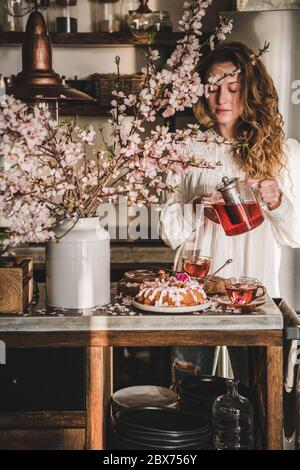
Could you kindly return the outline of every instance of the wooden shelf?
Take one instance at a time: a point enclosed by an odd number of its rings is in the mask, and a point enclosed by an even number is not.
[[[81,103],[75,104],[71,104],[65,103],[61,105],[59,113],[61,117],[62,116],[109,116],[109,112],[111,108],[106,107],[102,107],[96,102],[92,103],[87,103],[83,104]],[[176,114],[176,117],[194,117],[193,111],[190,108],[184,111]]]
[[[60,110],[59,112],[60,116],[109,116],[109,112],[110,108],[105,107],[101,107],[96,101],[91,103],[80,103],[76,104],[72,103],[68,104],[69,103],[64,103],[60,105]]]
[[[130,32],[112,33],[105,33],[98,32],[94,33],[50,33],[52,44],[60,46],[75,46],[79,47],[88,46],[102,46],[107,45],[111,46],[116,45],[128,45],[143,46],[147,45],[147,37],[137,38],[133,36]],[[170,33],[157,33],[152,45],[160,46],[175,46],[177,41],[183,37],[183,33],[177,32]],[[15,45],[22,44],[24,36],[24,32],[6,32],[0,31],[0,45]]]
[[[138,38],[133,36],[130,32],[112,33],[90,32],[92,33],[50,33],[52,44],[57,46],[84,47],[118,46],[123,45],[143,46],[147,45],[147,37]],[[87,104],[70,104],[66,103],[61,105],[60,116],[109,116],[110,108],[101,106],[96,102]],[[178,32],[172,32],[170,33],[158,33],[152,43],[154,46],[175,47],[178,40],[184,37],[184,33]],[[8,32],[0,31],[0,46],[18,45],[22,44],[24,37],[24,32]],[[193,117],[191,109],[175,115],[182,117]],[[207,38],[208,34],[206,32],[202,37],[204,42]]]
[[[21,412],[0,412],[0,429],[12,429],[43,428],[84,428],[86,425],[86,411],[70,411],[66,412],[54,411],[47,411],[33,412],[23,411]]]

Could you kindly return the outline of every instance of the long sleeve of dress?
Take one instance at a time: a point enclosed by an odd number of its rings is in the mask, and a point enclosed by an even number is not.
[[[287,162],[279,182],[281,187],[282,195],[282,201],[280,206],[276,209],[272,211],[266,209],[265,212],[266,219],[270,222],[272,233],[278,245],[289,246],[295,248],[300,247],[300,146],[299,142],[293,139],[286,140],[286,148]],[[196,174],[191,178],[180,174],[177,178],[177,183],[182,186],[177,192],[173,194],[161,208],[160,221],[160,234],[165,243],[175,249],[187,239],[195,228],[195,216],[192,209],[192,204],[189,204],[198,193],[199,187],[199,180]],[[224,171],[229,175],[233,174],[229,167],[226,168],[226,164],[224,159],[223,164]],[[215,170],[208,170],[211,172],[207,178],[207,181],[211,181],[215,176]],[[218,180],[214,178],[214,183],[221,182],[221,174]],[[212,185],[212,191],[215,185]]]
[[[286,143],[287,148],[286,152],[287,156],[287,163],[280,181],[282,194],[282,201],[280,206],[276,209],[272,211],[268,211],[264,212],[271,222],[272,229],[275,239],[280,245],[289,246],[295,248],[300,248],[300,146],[299,142],[293,139],[288,139]]]
[[[186,205],[183,196],[182,187],[183,179],[182,175],[178,175],[175,182],[179,187],[179,189],[169,197],[165,204],[161,206],[159,225],[159,232],[162,239],[165,243],[175,249],[183,243],[190,236],[194,229],[195,225],[195,216],[193,213],[192,201]]]
[[[279,180],[282,197],[281,205],[273,211],[265,209],[265,221],[254,230],[235,236],[226,236],[222,226],[207,219],[199,231],[197,240],[203,253],[212,258],[212,272],[220,267],[226,259],[230,258],[234,261],[221,272],[224,277],[244,275],[257,278],[266,286],[270,295],[274,297],[280,297],[279,273],[282,246],[300,247],[300,145],[296,140],[288,139],[286,145],[287,163]],[[227,144],[218,145],[214,143],[208,144],[195,142],[193,147],[195,156],[214,164],[220,160],[221,166],[214,170],[193,168],[190,172],[179,175],[177,180],[181,182],[180,190],[173,194],[161,208],[160,219],[160,234],[165,243],[175,248],[189,239],[198,224],[198,218],[193,215],[192,204],[187,204],[195,197],[206,197],[214,193],[216,187],[222,180],[223,176],[245,179],[246,175],[235,163],[232,157],[231,146]]]

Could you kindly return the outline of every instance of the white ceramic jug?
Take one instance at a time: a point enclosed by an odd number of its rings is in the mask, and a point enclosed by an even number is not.
[[[100,225],[99,218],[92,218],[80,219],[72,229],[68,232],[72,226],[72,222],[66,222],[58,226],[56,231],[59,241],[51,241],[47,243],[46,260],[47,304],[51,306],[72,309],[80,309],[106,305],[110,302],[110,241],[109,233]]]

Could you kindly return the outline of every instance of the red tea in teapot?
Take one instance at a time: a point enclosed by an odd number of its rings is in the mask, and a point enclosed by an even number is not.
[[[225,203],[224,201],[220,201],[212,205],[217,213],[226,235],[231,236],[241,234],[259,226],[264,221],[264,217],[258,202],[244,202],[239,204],[231,203]]]

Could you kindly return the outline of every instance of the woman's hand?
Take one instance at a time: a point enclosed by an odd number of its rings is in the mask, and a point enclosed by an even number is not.
[[[263,180],[248,180],[249,184],[257,183],[263,201],[268,207],[271,211],[277,208],[281,205],[282,196],[277,179],[265,179]]]

